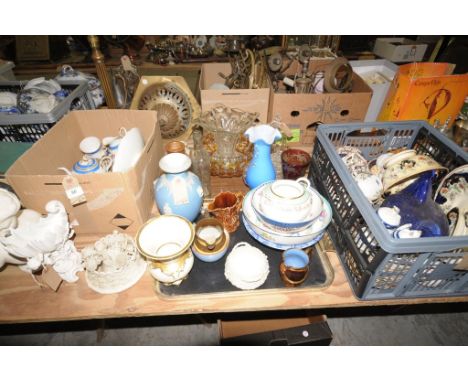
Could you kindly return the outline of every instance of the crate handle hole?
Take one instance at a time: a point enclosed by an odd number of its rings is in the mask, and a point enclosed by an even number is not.
[[[349,110],[345,110],[347,109],[343,110],[340,112],[340,114],[341,116],[345,116],[349,115]]]
[[[323,122],[319,121],[315,121],[317,122],[314,122],[308,125],[306,128],[308,131],[308,129],[315,130],[317,129],[319,125],[323,124]]]
[[[300,114],[300,112],[298,111],[293,111],[289,114],[293,117],[298,117]]]

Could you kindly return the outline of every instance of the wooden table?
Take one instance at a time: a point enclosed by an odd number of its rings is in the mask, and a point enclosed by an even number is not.
[[[355,298],[345,276],[343,269],[337,256],[333,251],[327,251],[328,258],[334,270],[334,279],[329,287],[311,292],[308,288],[300,289],[284,289],[248,292],[229,293],[228,297],[221,293],[208,297],[195,295],[183,297],[167,297],[155,292],[155,281],[147,272],[135,286],[119,294],[101,295],[88,288],[82,272],[78,282],[74,284],[63,283],[58,292],[39,288],[28,274],[13,266],[9,266],[0,273],[0,323],[10,323],[43,321],[76,320],[84,319],[191,314],[226,312],[291,310],[298,309],[319,309],[345,307],[455,302],[468,302],[468,297],[434,298],[426,298],[406,300],[394,300],[360,301]]]
[[[156,292],[154,279],[147,272],[135,286],[119,294],[101,295],[88,288],[82,271],[78,282],[73,284],[63,283],[57,293],[47,289],[42,289],[35,283],[30,275],[23,272],[18,268],[10,265],[0,272],[0,323],[9,323],[72,320],[105,318],[194,314],[207,313],[290,310],[301,309],[318,309],[348,307],[419,304],[455,302],[468,302],[468,296],[462,297],[429,298],[367,301],[359,301],[354,296],[339,259],[329,241],[325,239],[320,242],[320,247],[326,255],[333,269],[334,274],[330,285],[320,290],[308,288],[294,289],[285,288],[273,290],[244,291],[214,294],[207,298],[205,294],[179,297],[168,297]],[[239,191],[248,189],[237,179],[227,179],[213,177],[212,182],[213,195],[222,190]],[[90,238],[78,238],[74,241],[78,248],[88,243]]]

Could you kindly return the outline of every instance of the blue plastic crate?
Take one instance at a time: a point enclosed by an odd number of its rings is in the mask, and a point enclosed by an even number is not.
[[[333,220],[329,232],[336,246],[350,282],[357,297],[364,299],[372,299],[453,295],[468,294],[468,272],[455,270],[455,266],[468,254],[462,248],[468,248],[468,236],[409,239],[395,239],[390,236],[371,205],[357,185],[335,149],[344,145],[357,146],[368,160],[373,159],[390,149],[403,148],[413,148],[419,153],[428,154],[444,166],[451,170],[468,162],[468,154],[438,131],[423,121],[405,121],[398,122],[360,123],[332,125],[321,125],[318,129],[309,176],[321,193],[330,201],[333,211]]]

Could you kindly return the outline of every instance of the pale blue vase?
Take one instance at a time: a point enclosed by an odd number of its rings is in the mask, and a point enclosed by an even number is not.
[[[245,178],[245,182],[251,190],[252,189],[266,182],[276,180],[276,172],[271,157],[271,144],[276,140],[281,138],[281,134],[279,130],[269,125],[258,125],[248,129],[245,133],[249,138],[249,141],[254,144],[254,150],[253,157],[248,167]]]
[[[191,160],[187,155],[178,153],[172,153],[163,157],[159,163],[160,167],[165,173],[158,178],[154,183],[155,200],[160,214],[173,214],[182,216],[191,221],[195,220],[200,212],[203,201],[203,189],[200,179],[193,173],[187,170],[191,165]]]
[[[259,140],[254,143],[254,150],[253,157],[248,167],[246,174],[245,181],[249,188],[252,189],[266,182],[271,181],[276,179],[276,172],[273,163],[271,159],[271,145],[267,144],[263,140]]]

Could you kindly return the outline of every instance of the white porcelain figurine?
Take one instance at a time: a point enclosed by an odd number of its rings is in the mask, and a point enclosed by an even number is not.
[[[66,210],[61,202],[54,200],[46,204],[47,217],[31,210],[26,210],[17,218],[18,223],[16,227],[12,226],[0,236],[0,267],[7,263],[20,265],[21,269],[27,272],[37,271],[44,266],[52,266],[62,279],[69,282],[74,282],[78,280],[76,273],[83,270],[81,255],[75,248],[70,238],[73,234],[69,224]]]

